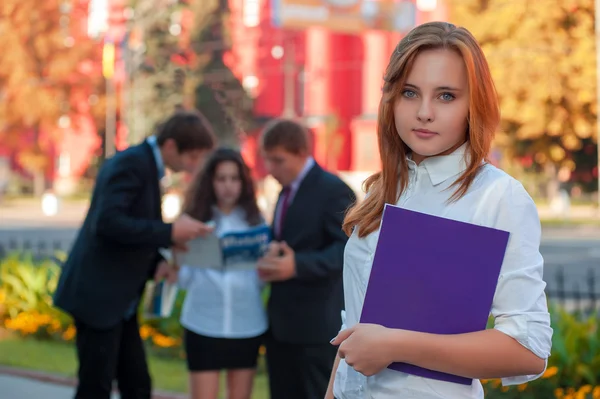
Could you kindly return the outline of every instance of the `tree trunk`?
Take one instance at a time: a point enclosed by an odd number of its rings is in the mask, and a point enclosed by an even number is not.
[[[40,197],[43,195],[46,188],[46,182],[45,178],[44,173],[43,171],[35,170],[37,171],[33,171],[33,192],[35,197]]]
[[[544,169],[547,179],[546,194],[548,201],[552,201],[558,195],[560,184],[557,174],[557,169],[555,164],[549,162],[545,165]]]
[[[30,171],[33,176],[33,193],[35,197],[41,197],[46,189],[45,172],[45,168],[46,162],[41,161],[39,157],[43,156],[43,157],[47,158],[47,154],[43,154],[39,144],[40,134],[40,128],[38,124],[34,128],[34,136],[33,151],[35,161],[30,167]]]

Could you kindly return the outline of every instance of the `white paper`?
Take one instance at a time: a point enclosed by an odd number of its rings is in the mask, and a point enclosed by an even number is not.
[[[205,237],[200,237],[191,241],[186,244],[188,250],[185,252],[175,251],[176,263],[181,266],[186,265],[186,266],[204,268],[223,268],[223,257],[219,238],[213,234],[211,234]]]

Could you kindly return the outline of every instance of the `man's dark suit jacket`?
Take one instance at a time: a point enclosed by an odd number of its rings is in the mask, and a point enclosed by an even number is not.
[[[281,240],[286,242],[295,252],[296,276],[290,280],[272,283],[268,309],[271,333],[278,341],[296,344],[319,344],[328,343],[338,332],[341,326],[341,312],[344,303],[342,278],[343,256],[347,237],[341,229],[345,212],[353,202],[355,198],[354,192],[338,177],[322,169],[319,165],[315,164],[303,179],[289,206],[283,223]]]
[[[157,166],[150,145],[145,142],[117,154],[103,165],[98,175],[89,210],[62,271],[54,298],[54,304],[89,326],[96,328],[109,328],[121,321],[134,301],[140,297],[146,282],[153,274],[157,264],[162,258],[158,252],[158,248],[171,246],[171,225],[163,223],[161,216],[161,200]]]

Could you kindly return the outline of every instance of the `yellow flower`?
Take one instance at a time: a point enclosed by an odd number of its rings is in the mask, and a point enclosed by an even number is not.
[[[59,333],[62,328],[61,322],[59,320],[48,314],[42,314],[36,311],[29,312],[22,312],[13,318],[4,320],[4,325],[7,329],[18,332],[20,334],[25,336],[36,333],[40,330],[48,334],[52,334]]]
[[[518,390],[521,392],[525,391],[527,388],[527,383],[522,384],[518,385]]]
[[[176,346],[179,344],[179,340],[156,333],[152,338],[153,342],[159,347],[168,348]]]
[[[501,379],[482,379],[480,380],[482,384],[488,384],[493,388],[497,388],[501,386]]]
[[[591,393],[592,391],[592,386],[588,384],[581,387],[580,386],[579,392],[584,394]]]
[[[48,328],[49,332],[54,333],[59,332],[61,329],[61,325],[59,321],[57,320],[52,320],[50,323]]]
[[[580,387],[575,396],[576,399],[584,399],[588,398],[588,394],[592,392],[592,386],[590,385],[585,385],[581,387]]]
[[[62,338],[67,341],[68,341],[72,340],[75,336],[76,334],[76,330],[74,326],[72,325],[70,325],[65,331],[62,335]]]
[[[545,372],[543,373],[542,378],[550,378],[554,376],[558,373],[558,369],[556,366],[552,366],[554,367],[547,368]]]
[[[154,334],[155,334],[155,332],[153,328],[147,325],[144,325],[140,327],[140,335],[143,340],[145,340]]]
[[[5,320],[4,324],[7,329],[15,331],[25,335],[36,333],[40,327],[40,323],[37,319],[35,314],[30,314],[23,312],[18,314],[15,318]]]

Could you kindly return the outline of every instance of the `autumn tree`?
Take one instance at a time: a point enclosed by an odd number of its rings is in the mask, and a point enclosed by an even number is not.
[[[558,174],[579,176],[591,183],[593,170],[581,156],[595,159],[596,153],[590,151],[592,142],[596,140],[595,129],[597,111],[596,98],[596,67],[594,35],[594,0],[539,0],[535,1],[501,0],[449,0],[451,21],[469,29],[481,44],[488,59],[500,97],[502,113],[502,131],[498,138],[498,145],[505,149],[508,159],[522,159],[526,166],[545,171],[550,181],[548,195],[556,191]],[[587,189],[597,188],[587,183]]]
[[[186,105],[186,85],[190,84],[187,78],[193,65],[188,46],[181,39],[182,32],[181,17],[188,7],[186,3],[168,0],[137,0],[134,5],[134,18],[131,30],[139,43],[130,42],[128,46],[128,66],[131,82],[127,98],[129,137],[130,143],[135,143],[153,132],[157,125],[177,109]]]
[[[137,140],[151,133],[155,126],[177,108],[197,108],[205,115],[224,144],[235,144],[237,130],[248,128],[248,121],[252,121],[252,104],[241,84],[224,62],[223,57],[229,48],[227,25],[229,14],[226,0],[195,0],[181,1],[159,0],[138,0],[135,4],[135,16],[134,29],[141,32],[143,44],[138,51],[133,50],[131,61],[133,65],[132,83],[130,96],[130,129],[132,139]]]
[[[231,46],[228,25],[230,14],[227,0],[221,0],[209,2],[196,0],[194,11],[196,20],[202,21],[192,44],[195,53],[208,61],[195,73],[198,83],[195,89],[195,107],[203,112],[211,123],[222,143],[228,145],[238,145],[239,133],[254,129],[256,123],[253,114],[253,102],[241,83],[230,68],[225,62],[225,55]],[[207,11],[207,3],[211,3],[211,9]]]
[[[82,87],[92,85],[95,78],[91,74],[90,65],[94,56],[94,45],[89,41],[81,40],[81,24],[76,20],[85,16],[85,11],[69,1],[51,0],[1,0],[0,5],[0,88],[0,143],[10,148],[19,148],[20,162],[34,175],[34,191],[39,195],[45,188],[44,173],[49,163],[52,144],[60,139],[60,125],[77,119],[67,117],[78,111],[70,93]]]

